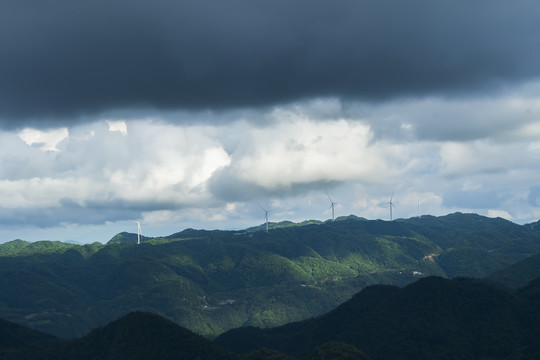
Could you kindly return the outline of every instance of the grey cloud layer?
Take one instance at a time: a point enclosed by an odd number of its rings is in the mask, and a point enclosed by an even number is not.
[[[540,76],[540,5],[533,1],[464,1],[436,2],[424,0],[410,1],[277,1],[267,2],[245,1],[106,1],[76,2],[63,0],[51,2],[36,1],[24,2],[5,1],[0,4],[0,123],[3,127],[19,127],[23,121],[28,124],[45,123],[107,111],[126,108],[189,109],[251,107],[292,101],[305,98],[331,96],[346,98],[379,99],[430,94],[450,95],[492,90],[503,84]]]

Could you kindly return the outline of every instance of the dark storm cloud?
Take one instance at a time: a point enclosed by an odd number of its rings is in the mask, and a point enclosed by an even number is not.
[[[534,1],[404,1],[400,0],[384,1],[214,1],[77,1],[59,0],[55,1],[3,1],[0,6],[0,122],[6,127],[54,119],[63,120],[119,109],[145,108],[166,110],[247,107],[266,105],[318,96],[334,96],[357,99],[387,99],[391,97],[485,91],[500,85],[540,76],[540,6]]]

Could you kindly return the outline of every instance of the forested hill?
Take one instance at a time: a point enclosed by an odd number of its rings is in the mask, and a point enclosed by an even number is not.
[[[316,316],[334,308],[368,285],[375,284],[405,285],[429,274],[452,278],[458,276],[483,277],[500,270],[540,251],[540,231],[533,226],[521,226],[502,219],[492,219],[473,214],[456,214],[440,217],[425,216],[395,221],[368,220],[351,216],[334,221],[272,224],[271,231],[209,231],[189,229],[166,237],[153,238],[143,237],[141,245],[136,245],[136,234],[119,233],[106,245],[96,243],[82,246],[48,241],[29,243],[19,240],[0,245],[0,318],[66,338],[83,336],[96,326],[101,326],[130,312],[139,310],[160,314],[197,333],[212,336],[240,326],[275,326]]]
[[[7,360],[24,359],[30,360],[95,359],[113,360],[120,359],[253,360],[294,360],[353,359],[358,360],[423,359],[430,360],[461,359],[534,360],[540,358],[540,278],[515,291],[485,280],[459,278],[450,280],[436,277],[427,277],[401,288],[389,285],[374,285],[366,288],[334,310],[319,317],[270,329],[246,327],[232,330],[220,336],[212,342],[157,315],[140,312],[132,313],[94,330],[84,337],[68,341],[41,334],[0,320],[0,358]]]
[[[271,329],[244,328],[232,330],[218,337],[214,342],[238,353],[247,353],[263,347],[269,348],[302,358],[322,344],[337,341],[352,345],[373,360],[410,359],[540,359],[540,279],[516,291],[483,280],[460,278],[451,280],[429,276],[403,288],[386,285],[379,285],[368,287],[333,311],[320,317]]]
[[[513,288],[524,286],[533,280],[540,277],[540,254],[530,256],[510,266],[496,272],[490,275],[489,279],[493,280]]]
[[[0,336],[7,337],[9,341],[0,341],[0,359],[5,360],[108,360],[262,360],[300,360],[278,351],[266,348],[257,349],[247,355],[235,354],[188,330],[183,328],[164,318],[151,313],[134,312],[95,330],[82,338],[70,340],[61,340],[0,320]],[[370,360],[354,346],[343,343],[332,342],[317,347],[305,360],[341,359]]]

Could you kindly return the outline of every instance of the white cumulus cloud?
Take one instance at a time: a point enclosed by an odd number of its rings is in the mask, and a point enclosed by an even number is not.
[[[23,140],[28,146],[38,145],[40,150],[45,151],[60,151],[57,147],[59,143],[68,138],[69,132],[67,128],[63,127],[63,128],[48,130],[41,130],[30,128],[25,128],[18,134],[19,138]]]

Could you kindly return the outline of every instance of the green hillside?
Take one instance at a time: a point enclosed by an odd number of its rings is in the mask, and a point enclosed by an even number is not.
[[[211,337],[233,328],[244,326],[270,327],[314,317],[331,310],[368,285],[377,284],[405,285],[425,276],[432,275],[452,278],[456,276],[484,277],[540,251],[540,233],[529,226],[520,226],[502,219],[493,219],[471,214],[457,213],[442,217],[427,216],[390,222],[378,220],[370,221],[352,216],[322,223],[314,222],[276,224],[270,231],[209,231],[189,229],[166,237],[152,238],[144,237],[140,246],[135,243],[136,234],[123,233],[116,235],[106,246],[98,243],[83,246],[56,242],[27,243],[19,240],[0,245],[0,318],[66,338],[81,337],[91,330],[133,311],[145,311],[162,315],[199,334]]]
[[[378,285],[367,288],[333,311],[320,317],[271,329],[244,328],[232,330],[218,337],[214,342],[238,353],[247,353],[263,347],[268,348],[301,358],[313,352],[315,348],[329,342],[338,341],[355,347],[374,360],[412,359],[538,359],[540,354],[540,314],[538,310],[540,303],[540,280],[515,292],[490,282],[472,279],[458,278],[451,280],[429,276],[403,288],[385,285]]]

